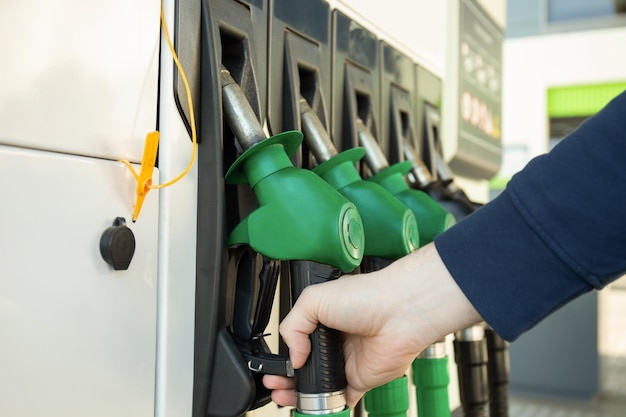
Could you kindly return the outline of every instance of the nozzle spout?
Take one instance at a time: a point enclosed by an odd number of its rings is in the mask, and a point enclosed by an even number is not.
[[[301,97],[299,101],[300,115],[304,139],[318,163],[324,162],[337,155],[337,151],[327,131],[318,116],[311,108],[305,98]]]
[[[359,141],[361,146],[366,149],[365,161],[373,174],[376,174],[384,169],[389,167],[389,164],[378,143],[367,126],[363,122],[360,118],[357,118],[356,125]]]
[[[261,124],[239,85],[232,77],[230,73],[226,68],[222,67],[221,72],[221,79],[223,110],[226,120],[234,134],[241,151],[245,151],[263,140],[267,138]]]
[[[412,162],[412,168],[409,174],[409,178],[413,183],[414,181],[419,188],[426,188],[435,181],[433,177],[423,161],[416,151],[412,144],[410,142],[408,138],[405,138],[403,148],[405,159]]]
[[[442,182],[447,185],[453,182],[454,175],[452,171],[443,158],[439,153],[436,153],[435,158],[435,166],[437,178]]]

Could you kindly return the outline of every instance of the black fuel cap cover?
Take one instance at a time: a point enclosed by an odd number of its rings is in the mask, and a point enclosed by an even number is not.
[[[103,258],[107,263],[113,266],[114,270],[127,270],[133,257],[135,249],[135,239],[132,230],[127,227],[124,217],[117,217],[114,221],[112,226],[106,229],[103,233],[100,240],[100,251]]]

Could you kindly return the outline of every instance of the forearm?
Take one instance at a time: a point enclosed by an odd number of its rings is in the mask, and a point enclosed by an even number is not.
[[[380,274],[390,282],[390,288],[393,293],[388,298],[402,301],[396,304],[398,316],[406,319],[413,328],[416,334],[422,335],[424,347],[451,333],[473,325],[482,321],[481,317],[455,281],[442,260],[434,244],[432,243],[397,261]]]
[[[626,271],[626,234],[626,217],[622,214],[626,203],[626,194],[622,192],[626,179],[623,159],[626,154],[626,93],[623,93],[546,155],[536,158],[522,171],[514,176],[506,190],[499,197],[436,238],[435,243],[446,266],[464,293],[488,323],[505,339],[512,340],[566,303],[586,292],[601,288]]]

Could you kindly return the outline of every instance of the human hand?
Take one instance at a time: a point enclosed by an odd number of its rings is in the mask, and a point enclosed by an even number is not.
[[[289,347],[290,358],[296,370],[303,366],[311,350],[309,336],[320,322],[343,333],[343,346],[347,381],[346,394],[347,404],[352,408],[366,391],[404,374],[417,353],[424,344],[409,331],[407,321],[397,316],[397,320],[383,313],[387,308],[381,308],[385,300],[392,301],[385,295],[384,282],[376,277],[376,273],[359,275],[348,275],[330,282],[314,285],[306,288],[289,314],[281,324],[280,328],[284,341]],[[276,403],[283,405],[295,405],[295,382],[292,378],[264,376],[264,383],[268,388],[273,389],[272,398]]]
[[[280,325],[280,332],[289,349],[291,359],[296,369],[304,365],[311,349],[309,337],[319,323],[342,332],[347,384],[346,391],[347,404],[352,408],[367,391],[403,375],[417,355],[427,346],[449,333],[480,321],[480,317],[466,299],[439,258],[434,245],[428,246],[394,263],[385,269],[368,274],[346,275],[337,280],[307,287],[300,296],[291,311]],[[271,399],[281,405],[295,405],[296,399],[293,379],[266,375],[263,381],[265,386],[273,390]]]

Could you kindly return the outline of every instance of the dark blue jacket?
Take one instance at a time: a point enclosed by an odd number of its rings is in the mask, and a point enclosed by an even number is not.
[[[505,339],[512,340],[567,302],[593,289],[600,289],[626,272],[626,92],[624,92],[555,147],[550,153],[535,158],[520,172],[513,177],[501,195],[435,239],[436,246],[446,266],[464,293],[489,325]]]

